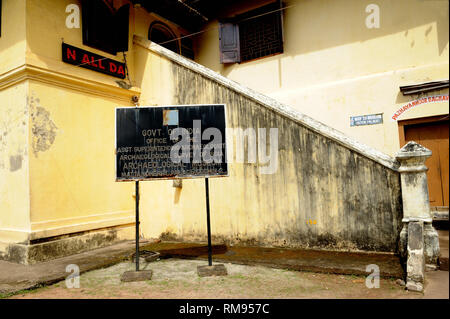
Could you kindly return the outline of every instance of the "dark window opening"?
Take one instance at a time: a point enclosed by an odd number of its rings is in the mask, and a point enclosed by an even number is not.
[[[169,26],[159,21],[155,21],[150,25],[148,38],[149,40],[162,46],[176,53],[184,56],[191,59],[195,59],[194,58],[193,42],[191,38],[187,37],[182,37],[180,41],[179,40]]]
[[[161,22],[157,21],[151,24],[149,30],[149,37],[148,35],[149,40],[158,44],[176,53],[180,53],[178,42],[176,36],[168,26]]]
[[[219,33],[219,37],[221,57],[221,63],[231,63],[248,61],[283,52],[283,39],[281,1],[276,2],[254,10],[250,11],[224,23],[220,23]]]
[[[181,38],[181,54],[186,57],[191,59],[194,60],[194,56],[193,43],[192,39],[188,37],[184,37],[186,38]]]
[[[277,9],[277,6],[270,5],[261,9],[249,12],[250,17],[262,14],[264,15],[246,20],[239,23],[240,46],[241,50],[241,61],[247,61],[274,54],[283,52],[281,21],[281,16],[279,12],[267,13]]]
[[[102,0],[83,0],[82,5],[82,17],[83,39],[83,44],[115,55],[118,52],[123,52],[128,51],[129,15],[129,4],[123,6],[117,10],[116,10],[108,3]]]

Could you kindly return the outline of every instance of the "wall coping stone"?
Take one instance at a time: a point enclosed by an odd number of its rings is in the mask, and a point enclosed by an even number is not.
[[[423,157],[427,158],[431,156],[432,155],[432,151],[414,141],[410,141],[399,150],[396,155],[396,158],[400,160],[413,158],[418,157]]]

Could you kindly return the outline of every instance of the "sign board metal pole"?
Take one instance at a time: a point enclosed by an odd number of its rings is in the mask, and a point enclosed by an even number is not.
[[[207,225],[208,245],[208,265],[211,266],[212,266],[212,252],[211,239],[210,220],[210,214],[209,195],[209,187],[208,178],[205,178],[206,201],[207,215]]]
[[[140,260],[139,253],[139,201],[140,197],[139,190],[139,182],[137,179],[135,182],[135,189],[136,211],[136,252],[135,256],[136,270],[134,271],[127,271],[122,274],[121,279],[122,282],[129,282],[138,281],[151,280],[153,272],[150,270],[145,270],[139,271],[139,258]]]
[[[228,163],[226,159],[226,104],[208,104],[206,105],[184,105],[149,107],[116,107],[116,162],[116,182],[123,182],[135,181],[136,193],[136,271],[126,271],[122,277],[122,281],[150,280],[151,276],[151,270],[139,270],[140,255],[139,250],[139,203],[140,199],[139,188],[139,181],[148,180],[178,179],[189,178],[205,178],[205,183],[207,218],[208,254],[208,265],[198,267],[198,276],[227,275],[226,269],[223,264],[212,265],[212,254],[209,195],[209,177],[224,177],[229,176]],[[198,134],[203,137],[202,128],[214,127],[220,131],[222,138],[222,146],[221,162],[212,164],[204,162],[199,165],[167,165],[167,159],[172,157],[172,147],[176,142],[171,136],[174,128],[182,128],[188,131],[189,137],[193,142],[190,150],[200,150],[211,142],[200,138],[197,142],[195,138]],[[195,152],[189,153],[189,158],[195,157]],[[217,155],[215,150],[213,156]]]
[[[139,271],[139,196],[139,181],[136,181],[135,184],[135,190],[136,196],[135,194],[136,206],[136,252],[135,257],[136,267],[136,271]]]

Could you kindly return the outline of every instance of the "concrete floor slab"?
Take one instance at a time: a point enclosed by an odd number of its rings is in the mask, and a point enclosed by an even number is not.
[[[249,265],[259,265],[282,269],[342,274],[367,275],[366,267],[371,264],[375,264],[379,266],[381,277],[403,278],[403,271],[398,257],[390,254],[355,252],[321,251],[315,250],[275,248],[213,245],[213,263],[220,262]],[[64,280],[70,273],[65,271],[68,264],[76,264],[80,270],[80,274],[87,271],[106,267],[130,258],[134,251],[134,241],[126,241],[118,244],[54,260],[33,265],[21,265],[0,260],[0,293],[8,293],[49,284]],[[154,240],[141,244],[141,249],[160,252],[160,259],[173,257],[193,259],[207,259],[207,246],[203,244],[160,242]]]

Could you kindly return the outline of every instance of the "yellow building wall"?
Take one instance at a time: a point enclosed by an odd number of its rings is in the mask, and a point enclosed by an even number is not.
[[[130,106],[132,95],[140,95],[140,105],[163,105],[176,103],[177,84],[174,80],[172,62],[132,44],[134,33],[147,38],[148,27],[157,17],[140,8],[130,9],[130,51],[126,54],[132,86],[130,90],[121,89],[113,77],[64,63],[61,57],[62,42],[123,62],[123,54],[111,55],[82,44],[82,29],[68,29],[65,24],[67,4],[80,4],[79,0],[3,0],[2,36],[0,40],[0,175],[0,242],[16,242],[120,225],[131,225],[134,221],[134,182],[117,183],[114,179],[115,107]],[[401,27],[391,26],[383,31],[366,30],[364,24],[364,6],[355,1],[351,7],[345,1],[287,1],[286,6],[297,5],[286,10],[285,27],[286,54],[237,65],[225,66],[219,64],[218,29],[202,33],[196,53],[199,62],[238,81],[289,104],[314,117],[387,152],[385,147],[399,148],[391,141],[399,139],[381,126],[373,126],[374,134],[385,133],[382,140],[378,135],[357,133],[345,126],[350,116],[382,111],[386,114],[406,101],[398,92],[397,84],[448,77],[448,62],[448,43],[442,43],[445,24],[440,17],[446,2],[438,2],[436,11],[416,13],[426,2],[416,1],[410,13],[417,20],[399,19]],[[262,215],[260,201],[244,197],[274,183],[268,178],[259,184],[257,177],[242,164],[234,164],[230,168],[233,179],[211,179],[211,211],[216,212],[211,232],[226,235],[241,233],[250,238],[260,236],[264,227],[278,221],[280,225],[289,225],[296,213],[291,209],[299,204],[295,196],[276,210],[268,208]],[[173,187],[172,181],[141,182],[141,230],[144,237],[189,235],[189,240],[204,239],[206,232],[204,180],[184,180],[182,189]],[[410,51],[412,47],[431,41],[418,57],[398,58],[398,50]],[[295,194],[299,189],[277,176],[276,183],[287,184],[283,191],[275,189],[271,196],[283,199],[284,193]],[[389,6],[387,1],[380,1],[382,12],[399,12],[406,4]],[[325,17],[317,12],[334,12],[337,25],[332,28]],[[340,6],[363,14],[342,21],[337,18],[348,14]],[[382,44],[395,46],[395,51],[382,50],[379,56],[372,52]],[[121,233],[122,238],[134,238],[134,227],[129,227]],[[286,176],[294,176],[295,166],[286,165]],[[210,103],[211,94],[200,97],[197,103]],[[232,203],[224,194],[230,189],[236,194]],[[23,73],[5,74],[16,67],[24,67]],[[314,17],[317,28],[312,28],[306,22]],[[361,30],[357,32],[353,26],[361,22]],[[180,36],[184,31],[172,25]],[[322,231],[333,225],[320,225]],[[277,238],[272,232],[271,242],[276,242]],[[265,79],[262,74],[276,74]],[[283,155],[294,159],[294,153]],[[205,28],[217,26],[216,21]]]
[[[26,63],[33,66],[52,71],[57,74],[68,75],[72,78],[77,78],[107,85],[118,88],[120,86],[115,82],[120,79],[107,75],[71,65],[63,62],[61,55],[61,46],[62,42],[69,44],[74,46],[120,62],[125,62],[122,53],[118,53],[115,55],[84,45],[82,39],[82,19],[80,19],[80,28],[67,28],[66,23],[66,17],[70,14],[65,12],[67,5],[71,4],[75,4],[79,6],[81,16],[81,1],[77,0],[64,0],[60,1],[46,0],[28,0],[26,9],[27,15],[26,32],[27,36]],[[130,41],[129,44],[130,52],[128,52],[127,61],[130,78],[133,78],[134,67],[131,49],[132,45],[131,39],[134,32],[134,11],[132,6],[130,12],[129,37]],[[119,6],[128,2],[124,0],[122,1],[115,1],[115,5]]]
[[[302,125],[239,93],[217,81],[195,71],[198,66],[183,67],[158,52],[145,48],[148,42],[138,38],[135,47],[135,61],[143,68],[136,74],[142,88],[141,105],[146,106],[149,101],[159,105],[227,103],[227,128],[278,128],[278,169],[272,174],[260,174],[261,163],[229,163],[229,177],[210,178],[211,233],[214,241],[235,244],[340,248],[360,249],[367,238],[386,237],[377,244],[369,244],[363,249],[378,250],[375,245],[384,246],[384,251],[391,251],[394,243],[401,218],[399,174],[360,155],[351,154],[349,163],[346,158],[350,152],[346,147],[337,146],[329,139],[311,132]],[[181,188],[176,188],[171,181],[151,181],[141,182],[141,229],[145,237],[158,237],[188,241],[206,241],[206,218],[205,185],[203,179],[184,179]],[[360,221],[349,221],[357,217],[375,219],[356,226]],[[312,228],[306,223],[309,219],[318,221]],[[227,145],[236,154],[236,142]],[[333,236],[341,238],[333,244]],[[367,231],[366,239],[360,235]],[[355,244],[356,236],[360,242]]]
[[[396,110],[417,97],[404,97],[399,90],[399,86],[448,79],[449,75],[448,52],[449,26],[448,1],[390,0],[375,1],[380,8],[380,28],[367,29],[365,20],[370,14],[365,11],[367,6],[375,2],[356,0],[318,0],[314,1],[300,0],[286,0],[283,13],[284,41],[284,53],[238,64],[220,64],[219,49],[218,22],[213,20],[204,28],[204,32],[195,37],[196,46],[196,61],[231,79],[270,96],[387,154],[394,155],[399,148],[397,123],[389,120]],[[448,114],[448,103],[425,104],[402,115],[402,120],[408,116],[421,117]],[[383,113],[383,125],[350,127],[350,116]],[[255,6],[250,4],[244,8],[236,8],[228,16],[251,10]],[[428,95],[448,94],[447,89]]]
[[[134,188],[130,183],[115,183],[115,107],[132,105],[131,95],[139,95],[139,89],[133,87],[129,90],[121,89],[116,81],[120,79],[64,63],[61,56],[61,46],[63,42],[124,63],[122,52],[113,55],[82,44],[82,24],[77,28],[67,28],[65,22],[68,15],[65,11],[67,4],[78,4],[81,10],[81,1],[28,0],[27,5],[27,46],[26,63],[40,74],[39,79],[30,83],[29,92],[30,97],[29,108],[36,116],[31,118],[30,139],[33,149],[30,160],[30,213],[32,239],[74,232],[124,225],[132,225],[134,221]],[[127,62],[130,78],[133,78],[134,67],[132,49],[127,54]],[[130,49],[134,28],[134,8],[130,8]],[[133,238],[133,230],[130,226],[121,236]],[[115,2],[116,7],[129,2]],[[32,130],[36,126],[41,130]]]
[[[256,193],[258,187],[270,189],[270,185],[260,185],[268,181],[261,175],[261,180],[243,164],[233,162],[229,164],[229,177],[209,178],[211,219],[211,230],[214,240],[237,242],[243,238],[258,238],[264,233],[266,242],[276,243],[283,245],[282,240],[278,242],[276,238],[269,235],[266,228],[271,223],[279,223],[290,218],[294,219],[297,213],[292,211],[298,204],[294,198],[292,202],[285,202],[275,209],[269,211],[261,205],[262,201],[247,198],[247,194]],[[140,183],[141,193],[140,209],[141,213],[141,231],[145,238],[161,237],[167,239],[181,239],[189,241],[196,241],[205,240],[206,232],[206,210],[205,183],[204,179],[183,179],[181,188],[174,187],[172,181],[149,181]],[[179,90],[175,84],[177,83],[173,69],[173,62],[157,54],[139,46],[135,45],[135,61],[143,67],[136,74],[137,83],[142,89],[140,101],[142,106],[161,105],[176,105],[180,103],[177,99]],[[191,97],[198,93],[194,99],[199,103],[210,104],[215,97],[212,89],[208,94],[196,92]],[[288,184],[292,195],[298,192],[295,186],[285,182],[278,173],[274,179],[279,183]],[[236,127],[237,118],[231,118],[231,106],[228,107],[227,127]],[[273,198],[283,198],[282,194],[271,188]],[[292,173],[296,169],[292,166],[284,168]],[[184,85],[185,94],[190,90]]]
[[[62,42],[123,62],[122,53],[113,55],[82,45],[82,28],[66,28],[66,6],[70,4],[80,5],[81,1],[25,0],[3,0],[2,34],[0,42],[0,213],[0,251],[5,251],[7,243],[26,243],[30,240],[119,226],[118,238],[134,238],[134,187],[129,183],[116,183],[114,158],[115,136],[114,111],[116,107],[132,105],[131,97],[140,93],[136,86],[128,90],[119,87],[116,78],[62,62],[61,51]],[[127,61],[131,79],[133,74],[132,36],[134,32],[134,8],[130,8],[130,52]],[[125,1],[114,1],[117,6],[129,2]]]
[[[31,118],[32,127],[30,133],[32,152],[30,159],[31,217],[31,228],[33,232],[69,226],[76,227],[69,230],[80,230],[84,223],[95,223],[97,228],[112,226],[116,223],[132,223],[134,219],[133,190],[131,184],[115,183],[115,126],[114,109],[122,101],[96,96],[92,96],[68,89],[32,82],[30,86],[30,111],[36,115]]]
[[[20,67],[24,65],[25,57],[26,37],[25,30],[25,0],[3,0],[2,5],[2,22],[0,40],[0,163],[0,213],[0,251],[0,255],[6,242],[20,242],[27,238],[25,234],[30,229],[29,206],[29,180],[28,159],[29,155],[28,142],[28,114],[26,98],[26,93],[28,89],[28,84],[23,82],[17,84],[16,77],[21,75]]]
[[[26,0],[2,0],[2,11],[0,43],[0,82],[7,72],[16,68],[24,64],[26,44]]]
[[[21,83],[15,86],[0,89],[0,99],[1,103],[0,110],[0,213],[0,251],[2,243],[6,241],[19,242],[26,238],[25,234],[30,228],[30,221],[29,210],[30,206],[29,175],[29,170],[28,165],[30,152],[28,146],[28,132],[29,124],[28,119],[29,113],[27,108],[26,93],[28,89],[28,83]]]

